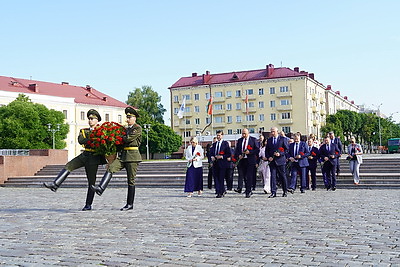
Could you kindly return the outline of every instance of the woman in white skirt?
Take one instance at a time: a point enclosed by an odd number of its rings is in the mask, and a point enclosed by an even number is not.
[[[267,139],[264,139],[262,143],[263,144],[260,144],[259,160],[259,164],[258,171],[260,175],[263,179],[264,183],[264,192],[265,194],[269,194],[271,193],[270,174],[269,162],[268,159],[265,154],[266,142]]]
[[[361,156],[363,153],[361,145],[357,144],[354,137],[351,137],[350,142],[351,140],[351,143],[348,147],[348,155],[347,159],[349,160],[350,168],[351,173],[353,174],[354,184],[357,185],[360,183],[359,170],[360,165],[362,162],[362,156]]]

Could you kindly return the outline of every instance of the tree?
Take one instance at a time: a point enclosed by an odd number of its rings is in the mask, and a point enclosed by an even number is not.
[[[143,127],[144,124],[150,124],[151,126],[149,132],[149,152],[152,156],[149,158],[154,158],[154,153],[165,153],[169,154],[179,150],[182,144],[182,137],[174,132],[170,127],[151,119],[150,116],[146,116],[146,114],[142,114],[143,111],[140,111],[139,114],[138,123]],[[139,149],[141,154],[146,154],[147,152],[146,148],[147,140],[147,133],[143,130],[141,147],[140,145]]]
[[[144,85],[142,88],[135,88],[134,92],[130,92],[128,95],[128,99],[126,102],[127,104],[137,108],[142,111],[148,114],[152,119],[152,120],[160,123],[164,123],[163,116],[166,110],[161,103],[161,96],[157,95],[159,94],[153,90],[151,86]]]
[[[49,133],[47,124],[51,123],[53,125],[60,124],[60,131],[55,133],[55,148],[61,149],[66,147],[65,139],[69,130],[69,126],[64,123],[64,116],[62,112],[47,109],[44,105],[30,102],[32,101],[27,96],[20,94],[16,99],[7,105],[0,107],[0,148],[5,149],[45,149],[52,148],[52,133]]]

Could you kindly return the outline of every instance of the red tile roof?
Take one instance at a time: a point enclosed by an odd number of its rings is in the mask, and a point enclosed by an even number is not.
[[[298,68],[292,69],[284,67],[278,68],[274,68],[273,64],[268,64],[265,69],[254,70],[234,72],[214,74],[207,72],[201,76],[199,76],[195,73],[190,77],[182,77],[169,88],[185,87],[188,86],[198,86],[212,84],[230,83],[257,80],[273,79],[290,77],[305,76],[310,76],[311,79],[314,75],[304,71],[298,71]]]
[[[127,104],[100,92],[89,86],[83,87],[70,85],[67,83],[63,83],[59,84],[46,82],[22,79],[10,77],[0,76],[0,91],[17,92],[19,93],[30,94],[46,95],[60,97],[67,97],[74,98],[75,103],[94,105],[109,106],[125,108]]]

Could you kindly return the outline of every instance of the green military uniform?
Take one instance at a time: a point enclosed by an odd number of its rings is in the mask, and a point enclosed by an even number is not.
[[[84,151],[79,155],[70,161],[65,165],[65,169],[71,172],[81,167],[85,167],[86,174],[88,181],[89,186],[95,184],[97,171],[99,166],[97,165],[106,164],[104,156],[96,155],[94,154],[94,150],[89,147],[87,143],[90,139],[89,137],[92,130],[89,128],[81,129],[78,138],[78,143],[84,146]]]
[[[130,127],[126,127],[126,136],[123,137],[124,144],[124,148],[122,152],[121,151],[121,156],[111,163],[108,169],[109,173],[114,173],[119,171],[124,168],[126,169],[127,173],[127,177],[128,185],[135,185],[135,177],[137,172],[138,164],[142,161],[141,156],[139,151],[139,147],[141,143],[142,135],[142,129],[140,125],[136,124]]]
[[[72,171],[82,167],[85,167],[86,174],[88,182],[88,188],[86,200],[86,204],[83,210],[91,210],[91,206],[94,198],[94,193],[91,189],[91,185],[95,184],[98,165],[107,163],[104,156],[96,155],[94,154],[94,150],[87,144],[90,139],[90,136],[92,129],[88,128],[85,128],[80,130],[78,137],[78,142],[83,146],[85,150],[79,155],[67,163],[63,169],[60,172],[57,177],[53,182],[49,183],[44,183],[44,186],[50,189],[55,192],[60,186]],[[98,122],[101,121],[101,116],[95,109],[91,109],[87,112],[87,116],[88,120],[97,119]]]
[[[141,126],[135,123],[137,121],[129,121],[133,118],[140,117],[137,111],[131,107],[128,107],[124,110],[127,117],[128,124],[132,124],[126,128],[126,134],[123,138],[124,144],[124,148],[121,153],[120,157],[110,164],[108,169],[104,175],[99,185],[100,186],[91,186],[92,190],[96,192],[98,195],[102,195],[112,177],[113,173],[125,168],[127,172],[127,179],[128,185],[127,202],[125,206],[120,210],[123,211],[132,210],[135,194],[135,178],[139,162],[141,162],[141,156],[139,152],[139,147],[141,143],[142,134],[142,130]]]

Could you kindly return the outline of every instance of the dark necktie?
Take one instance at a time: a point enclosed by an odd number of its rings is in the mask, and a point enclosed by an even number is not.
[[[246,149],[246,143],[247,139],[244,139],[243,145],[243,149],[242,151],[243,153]]]
[[[218,140],[217,145],[216,155],[218,155],[220,150],[220,140],[219,142]]]
[[[295,155],[294,153],[295,157],[298,153],[298,143],[296,143],[295,146]]]

